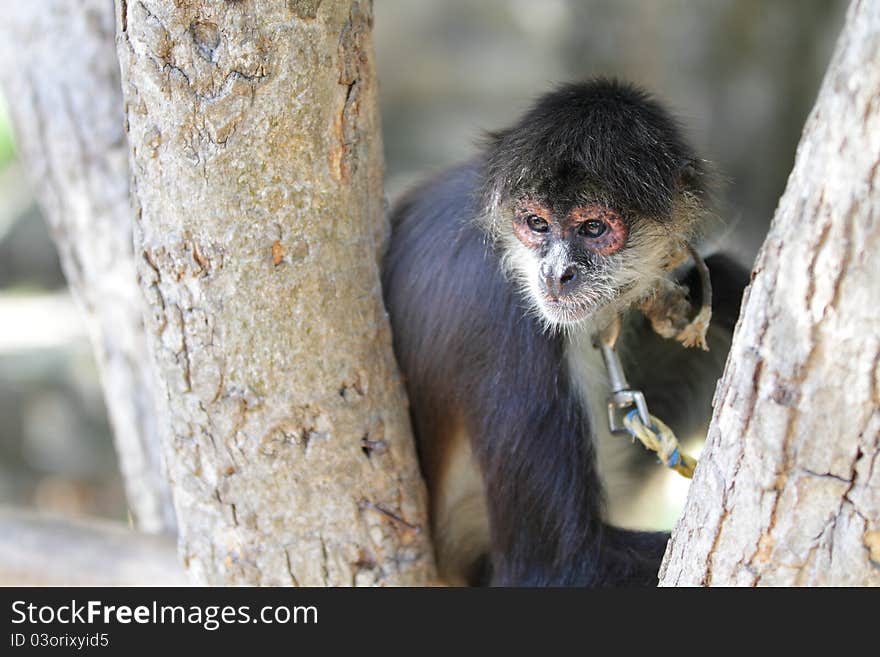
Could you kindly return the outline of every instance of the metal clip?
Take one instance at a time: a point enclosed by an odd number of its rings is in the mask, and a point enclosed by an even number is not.
[[[610,431],[614,433],[629,433],[619,419],[623,414],[618,412],[634,405],[640,418],[646,427],[651,427],[653,424],[650,418],[644,394],[638,390],[631,389],[624,374],[621,362],[613,344],[599,336],[595,341],[595,346],[600,349],[608,374],[612,394],[608,398],[608,419]]]

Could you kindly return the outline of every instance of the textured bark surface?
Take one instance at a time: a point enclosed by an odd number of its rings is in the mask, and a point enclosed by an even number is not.
[[[143,318],[143,301],[136,280],[132,239],[132,215],[129,203],[129,178],[119,73],[114,44],[113,0],[44,0],[14,4],[5,9],[0,27],[0,78],[16,131],[18,146],[55,240],[70,288],[86,315],[104,387],[105,397],[131,512],[138,527],[148,531],[172,530],[174,526],[173,510],[161,460]]]
[[[853,2],[815,107],[806,124],[792,173],[758,260],[727,365],[715,398],[715,414],[704,454],[661,570],[661,585],[880,585],[880,334],[878,330],[880,210],[880,3],[870,0]]]
[[[165,451],[179,523],[180,546],[188,572],[198,582],[224,584],[370,585],[427,583],[434,575],[424,493],[405,407],[405,394],[391,352],[389,326],[381,301],[377,261],[387,225],[382,210],[382,161],[371,38],[372,6],[351,0],[181,3],[170,0],[117,1],[118,40],[131,150],[139,275],[148,303],[148,334],[160,377]]]

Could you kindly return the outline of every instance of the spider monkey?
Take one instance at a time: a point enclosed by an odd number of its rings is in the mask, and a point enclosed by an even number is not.
[[[713,290],[712,355],[659,338],[632,308],[646,302],[676,266],[680,283],[698,291],[694,269],[682,271],[675,256],[697,233],[707,213],[707,169],[686,144],[674,119],[648,94],[628,84],[603,78],[559,87],[539,99],[513,127],[491,134],[475,158],[442,174],[406,195],[392,211],[392,235],[384,263],[383,284],[394,336],[394,348],[405,377],[422,466],[431,495],[432,524],[441,576],[449,583],[537,586],[554,585],[611,586],[654,585],[669,534],[622,530],[603,523],[603,493],[594,440],[605,429],[603,373],[589,336],[623,314],[627,317],[621,350],[641,370],[633,383],[645,392],[650,408],[678,432],[688,431],[706,418],[748,275],[734,260],[720,254],[707,258]]]

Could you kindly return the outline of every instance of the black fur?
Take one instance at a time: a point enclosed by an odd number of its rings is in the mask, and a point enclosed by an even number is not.
[[[493,134],[489,139],[484,192],[490,205],[494,197],[513,198],[531,194],[556,200],[562,210],[576,203],[600,201],[625,213],[662,219],[670,214],[674,194],[686,190],[698,195],[704,193],[705,167],[689,150],[674,119],[648,94],[632,86],[615,80],[598,79],[587,82],[566,85],[542,97],[513,128]]]
[[[604,586],[653,585],[668,535],[622,531],[602,523],[602,495],[586,409],[566,370],[563,334],[545,331],[528,310],[528,304],[500,272],[497,249],[479,228],[488,189],[516,195],[530,184],[557,198],[589,192],[638,212],[659,215],[668,214],[684,163],[695,161],[686,150],[671,119],[647,96],[617,83],[600,81],[566,87],[544,98],[516,127],[496,136],[485,155],[445,173],[405,197],[392,213],[393,233],[384,268],[384,292],[394,332],[394,347],[407,382],[414,426],[427,477],[442,454],[442,442],[453,421],[464,421],[484,477],[490,517],[492,583],[499,585],[573,585]]]

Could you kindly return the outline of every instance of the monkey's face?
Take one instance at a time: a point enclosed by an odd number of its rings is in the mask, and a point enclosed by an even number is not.
[[[513,127],[490,136],[485,156],[480,224],[501,252],[506,271],[521,288],[529,303],[548,327],[567,326],[593,318],[598,322],[646,296],[669,269],[704,214],[705,168],[687,146],[674,119],[650,96],[630,86],[613,81],[600,79],[561,87],[543,96]]]
[[[681,246],[680,231],[670,229],[670,224],[650,220],[627,218],[611,207],[595,202],[558,209],[533,198],[524,198],[512,204],[510,237],[505,245],[505,264],[545,323],[552,327],[575,324],[591,318],[604,309],[619,311],[644,296],[669,268]]]

